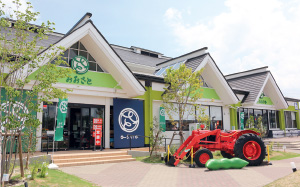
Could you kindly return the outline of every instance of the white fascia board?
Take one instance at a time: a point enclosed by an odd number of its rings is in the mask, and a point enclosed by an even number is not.
[[[272,86],[275,90],[275,91],[279,98],[281,103],[274,103],[274,104],[277,109],[282,109],[282,107],[279,106],[283,106],[283,108],[289,108],[288,107],[288,106],[278,87],[275,82],[275,81],[272,76],[271,76],[269,72],[268,74],[259,93],[256,99],[253,104],[255,106],[259,105],[257,103],[261,94],[265,88],[269,80],[272,85]],[[272,101],[272,98],[271,99]]]
[[[259,99],[259,98],[265,87],[265,84],[266,86],[268,79],[269,81],[270,76],[269,72],[268,74],[263,84],[263,85],[260,90],[259,93],[256,98],[254,102],[255,105],[258,101]]]
[[[86,25],[79,29],[77,30],[85,29],[85,27],[88,27],[89,31],[89,34],[94,40],[97,44],[103,51],[107,56],[113,64],[113,65],[117,67],[117,69],[121,72],[119,72],[123,77],[123,78],[131,84],[133,85],[132,87],[136,93],[137,94],[131,94],[130,96],[132,97],[142,95],[144,94],[145,90],[139,82],[130,71],[116,54],[111,48],[107,42],[102,38],[96,29],[91,23],[87,23]],[[102,45],[102,49],[101,47]]]
[[[276,92],[280,99],[281,103],[283,107],[284,108],[280,108],[280,109],[284,109],[288,108],[288,105],[284,97],[278,87],[275,81],[271,75],[269,74],[270,75],[269,79],[273,87],[275,88]]]
[[[195,71],[201,70],[203,68],[208,65],[210,66],[213,72],[216,76],[218,80],[223,86],[223,88],[225,92],[229,97],[232,100],[230,101],[222,101],[226,104],[237,104],[239,101],[237,97],[233,91],[228,84],[226,80],[221,73],[211,58],[208,54],[196,69]],[[220,94],[220,92],[218,93],[218,88],[214,88],[218,94],[219,96]],[[205,80],[205,77],[204,78]]]

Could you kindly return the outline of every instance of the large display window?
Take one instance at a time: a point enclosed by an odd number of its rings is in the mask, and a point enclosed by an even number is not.
[[[216,129],[214,128],[223,129],[223,122],[222,107],[220,106],[214,106],[204,105],[200,106],[198,110],[196,110],[196,107],[192,105],[187,105],[186,110],[183,122],[183,130],[188,132],[189,128],[189,124],[191,123],[195,123],[200,122],[196,120],[196,116],[208,116],[209,120],[207,121],[200,121],[201,124],[202,123],[206,124],[207,128]],[[178,113],[173,112],[168,115],[166,111],[165,120],[166,118],[166,131],[178,131],[179,129],[179,117]],[[169,116],[171,114],[172,118]]]
[[[296,112],[290,111],[286,111],[284,112],[285,116],[285,127],[287,128],[291,128],[289,129],[293,128],[297,128],[296,119]]]

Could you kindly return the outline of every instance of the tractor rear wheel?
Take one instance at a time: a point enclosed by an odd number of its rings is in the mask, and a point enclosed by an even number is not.
[[[234,157],[230,154],[224,151],[221,151],[221,155],[225,158],[226,158],[230,159]]]
[[[205,167],[205,165],[208,160],[213,158],[212,152],[210,150],[206,149],[202,149],[198,150],[195,154],[195,163],[196,163],[198,167]]]
[[[266,152],[265,144],[264,143],[261,138],[254,134],[250,134],[245,134],[240,136],[237,140],[234,147],[234,151],[235,157],[236,157],[240,158],[249,162],[248,166],[256,166],[261,164],[265,158]]]

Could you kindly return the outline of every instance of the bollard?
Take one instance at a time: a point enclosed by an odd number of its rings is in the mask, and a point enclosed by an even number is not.
[[[194,158],[193,149],[193,145],[191,148],[190,154],[191,160],[191,164],[188,166],[191,168],[195,168],[195,164],[193,162],[193,156]]]
[[[294,162],[290,162],[293,172],[296,172],[297,171],[296,166]]]
[[[168,151],[167,155],[168,153],[167,158],[168,163],[169,161],[169,157],[170,149],[168,144]]]

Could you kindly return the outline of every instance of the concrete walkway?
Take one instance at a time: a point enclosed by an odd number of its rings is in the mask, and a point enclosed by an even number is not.
[[[263,186],[273,181],[292,173],[290,162],[295,162],[300,170],[300,157],[278,161],[272,161],[273,165],[267,165],[255,167],[246,167],[240,170],[236,169],[226,170],[210,171],[205,168],[190,168],[186,165],[181,165],[177,167],[170,167],[163,164],[149,164],[136,161],[123,163],[107,164],[98,165],[78,166],[63,168],[60,169],[67,173],[75,175],[103,187],[136,186],[146,187],[154,186],[156,187],[161,186],[165,187],[170,186],[200,186],[211,187],[215,186],[248,187]]]

